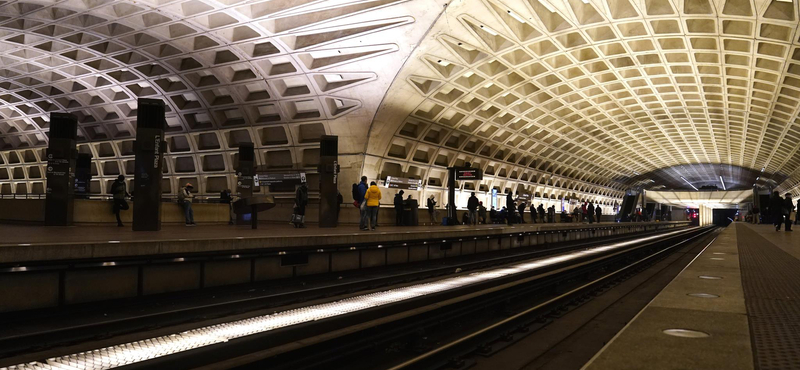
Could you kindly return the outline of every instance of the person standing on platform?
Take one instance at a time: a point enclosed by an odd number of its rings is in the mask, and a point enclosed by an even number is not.
[[[403,224],[404,201],[403,198],[404,191],[400,190],[395,196],[393,202],[396,214],[396,226],[402,226]]]
[[[439,222],[437,217],[436,216],[436,203],[438,203],[434,200],[435,196],[431,194],[427,200],[427,204],[426,204],[428,211],[430,219],[430,222],[434,225],[438,224]]]
[[[784,200],[780,197],[778,192],[774,191],[769,201],[769,212],[773,220],[773,224],[775,227],[776,231],[780,231],[781,226],[783,223],[783,216]]]
[[[800,217],[797,217],[797,212],[800,212],[800,200],[798,200],[797,203],[797,207],[795,209],[795,220],[794,224],[796,225],[798,224],[798,220],[800,220]]]
[[[486,219],[486,215],[487,211],[485,207],[482,202],[479,202],[478,212],[479,222],[481,224],[485,224],[487,223]]]
[[[580,219],[581,211],[580,207],[576,205],[572,212],[573,216],[573,222],[578,223],[580,223]]]
[[[587,206],[586,202],[584,202],[581,207],[581,222],[588,220],[587,219]]]
[[[513,191],[509,190],[507,194],[506,200],[507,218],[507,222],[508,226],[509,226],[513,225],[515,206],[514,207]]]
[[[548,210],[548,223],[554,223],[555,221],[555,206],[551,206]]]
[[[179,192],[178,196],[178,200],[184,210],[185,216],[185,220],[186,226],[196,226],[193,216],[192,202],[193,196],[192,192],[193,186],[191,183],[187,183]]]
[[[785,219],[785,231],[792,231],[792,222],[791,215],[794,210],[794,202],[792,201],[791,194],[787,193],[785,195],[783,212]]]
[[[587,207],[586,208],[588,220],[589,224],[592,224],[594,220],[594,218],[595,208],[592,202],[589,202]]]
[[[537,209],[539,218],[542,223],[545,223],[546,221],[545,216],[546,212],[543,206],[544,205],[540,203],[540,204]]]
[[[365,195],[365,200],[369,218],[369,222],[373,231],[377,225],[377,221],[378,209],[380,205],[381,192],[374,180],[370,185]]]
[[[233,201],[233,197],[230,189],[226,189],[220,192],[220,202],[228,205],[229,209],[229,225],[234,225],[236,217],[232,207]]]
[[[518,207],[518,210],[520,215],[519,217],[520,223],[525,223],[524,216],[524,215],[526,208],[527,208],[525,203],[523,202],[522,201]]]
[[[469,214],[469,225],[477,225],[477,213],[479,205],[479,201],[474,192],[472,192],[470,197],[468,198],[468,202],[467,207]]]
[[[125,199],[130,196],[126,189],[125,177],[120,174],[111,187],[111,192],[113,200],[112,212],[116,215],[116,219],[119,227],[124,227],[123,223],[121,222],[120,213],[121,210],[129,210],[129,205]]]
[[[599,205],[598,204],[595,208],[596,220],[597,223],[600,223],[601,221],[602,211]]]
[[[532,223],[537,223],[537,211],[534,204],[532,202],[529,208],[529,213],[530,211]]]
[[[305,228],[304,221],[305,212],[308,201],[308,190],[306,182],[302,182],[300,186],[296,189],[294,212],[296,216],[293,220],[294,228]]]
[[[365,200],[365,196],[369,187],[367,184],[367,177],[362,175],[360,183],[357,186],[356,190],[356,194],[353,194],[358,196],[355,200],[358,204],[360,212],[360,221],[359,226],[360,230],[368,230],[368,215],[367,206]]]

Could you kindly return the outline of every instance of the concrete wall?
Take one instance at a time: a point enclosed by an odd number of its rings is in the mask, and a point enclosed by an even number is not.
[[[0,222],[9,223],[44,223],[45,203],[44,199],[0,199]],[[74,209],[74,224],[116,224],[116,219],[112,211],[112,203],[108,201],[90,200],[81,199],[75,200]],[[227,204],[202,203],[194,203],[193,208],[196,223],[227,223],[229,219],[229,208]],[[161,208],[162,223],[181,223],[185,221],[182,207],[176,203],[164,203]],[[130,209],[120,213],[123,223],[132,223],[132,214],[133,202],[129,200]]]

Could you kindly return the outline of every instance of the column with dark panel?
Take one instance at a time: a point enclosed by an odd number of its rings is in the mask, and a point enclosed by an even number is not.
[[[338,175],[339,171],[338,156],[338,136],[325,135],[321,137],[320,150],[320,158],[318,168],[320,179],[319,227],[328,228],[336,227],[338,224]]]
[[[135,168],[133,194],[134,198],[133,205],[133,231],[157,231],[161,229],[161,201],[162,191],[161,187],[163,156],[166,146],[164,135],[166,126],[165,115],[165,106],[163,101],[154,99],[138,99],[136,138],[134,147],[135,159]]]
[[[61,226],[72,225],[73,215],[75,172],[77,155],[76,145],[77,133],[77,120],[74,115],[63,113],[52,113],[50,117],[49,145],[47,152],[47,166],[46,177],[47,181],[45,211],[45,224],[49,226]]]
[[[238,155],[238,164],[236,169],[237,175],[237,186],[240,199],[235,206],[238,214],[244,214],[248,211],[247,206],[253,195],[255,168],[255,158],[254,143],[240,143]],[[250,221],[252,228],[257,228],[257,210],[251,206],[249,210],[251,217]],[[243,218],[237,217],[238,221]]]

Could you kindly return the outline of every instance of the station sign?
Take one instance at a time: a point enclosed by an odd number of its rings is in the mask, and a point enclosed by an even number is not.
[[[419,190],[422,186],[422,179],[415,179],[387,176],[387,178],[385,181],[385,186],[388,188],[408,190]]]
[[[254,184],[257,186],[284,185],[298,185],[306,181],[306,173],[262,173],[254,176]]]
[[[482,180],[483,176],[482,170],[474,168],[455,168],[455,180]]]

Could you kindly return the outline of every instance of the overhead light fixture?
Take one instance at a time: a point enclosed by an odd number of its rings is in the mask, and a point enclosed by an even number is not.
[[[514,12],[510,10],[507,10],[508,14],[516,20],[520,22],[521,23],[526,23],[526,21],[520,16]]]
[[[698,190],[698,188],[696,187],[685,178],[686,177],[681,176],[681,179],[684,181],[695,190]]]
[[[581,1],[585,4],[589,4],[589,0],[583,0]]]
[[[722,176],[720,174],[719,178],[723,188],[723,190],[727,190]]]
[[[498,36],[498,33],[493,30],[490,28],[486,26],[482,25],[479,27],[488,33],[494,36]]]
[[[760,178],[760,176],[756,178],[756,180],[757,182]]]
[[[556,12],[555,11],[555,8],[550,4],[545,1],[547,0],[538,0],[540,4],[546,8],[546,9],[552,13]]]
[[[761,172],[763,173],[765,171],[765,167],[762,167]]]

